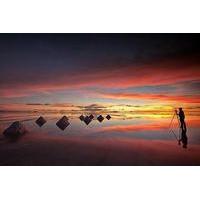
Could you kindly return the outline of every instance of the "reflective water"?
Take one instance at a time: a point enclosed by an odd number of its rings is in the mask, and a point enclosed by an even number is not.
[[[64,115],[58,114],[45,114],[41,115],[48,121],[40,128],[35,122],[39,116],[38,114],[20,113],[1,113],[0,116],[1,123],[0,128],[1,131],[9,126],[12,122],[17,120],[22,121],[27,128],[34,134],[35,133],[39,134],[46,133],[50,135],[68,136],[91,137],[110,137],[114,138],[116,137],[120,137],[150,140],[170,140],[174,141],[175,139],[174,135],[168,132],[170,130],[169,126],[172,116],[162,116],[159,118],[154,118],[151,116],[138,116],[127,119],[112,116],[110,120],[105,119],[101,122],[97,121],[97,116],[87,125],[76,116],[69,116],[69,122],[70,124],[64,131],[59,129],[56,125],[56,122]],[[190,144],[200,144],[200,135],[199,131],[200,125],[198,116],[187,116],[186,121],[188,128],[188,135]],[[175,117],[172,127],[177,136],[179,135],[178,121]]]
[[[105,119],[100,123],[95,115],[93,120],[87,125],[79,119],[80,114],[72,115],[65,113],[61,114],[37,113],[15,113],[11,112],[7,113],[3,112],[0,115],[0,133],[14,121],[20,120],[30,132],[16,142],[12,143],[6,142],[2,134],[0,141],[0,165],[82,165],[159,165],[200,165],[200,134],[199,130],[200,126],[198,115],[186,115],[186,121],[188,129],[187,133],[188,139],[188,149],[182,148],[182,145],[178,145],[176,138],[172,133],[169,133],[169,125],[173,115],[161,114],[132,115],[128,117],[121,117],[119,113],[116,116],[112,115],[110,120]],[[64,116],[68,116],[70,125],[63,131],[56,126],[56,122]],[[41,114],[47,122],[40,128],[35,122]],[[176,117],[171,128],[173,129],[177,137],[179,137],[179,129]],[[103,113],[103,118],[107,115]]]

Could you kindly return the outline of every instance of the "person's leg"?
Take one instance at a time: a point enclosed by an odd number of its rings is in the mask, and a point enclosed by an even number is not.
[[[184,121],[182,120],[180,120],[180,127],[183,132],[184,130]]]
[[[188,139],[187,138],[186,131],[182,131],[181,137],[182,137],[183,148],[187,148]]]
[[[183,128],[186,133],[187,131],[186,124],[184,120],[183,122]]]

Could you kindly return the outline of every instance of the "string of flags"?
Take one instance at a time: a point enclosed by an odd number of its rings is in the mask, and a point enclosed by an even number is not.
[[[65,130],[70,124],[69,119],[65,116],[64,116],[56,122],[57,127],[61,129],[61,130]],[[95,117],[91,114],[92,115],[85,115],[87,116],[82,115],[79,117],[80,121],[84,122],[87,125],[91,124],[90,123],[94,118]],[[35,122],[39,127],[42,127],[47,121],[43,118],[45,117],[40,116]],[[108,120],[112,119],[111,118],[110,114],[109,116],[108,114],[105,118],[101,115],[100,114],[97,118],[97,119],[100,123],[106,118]]]

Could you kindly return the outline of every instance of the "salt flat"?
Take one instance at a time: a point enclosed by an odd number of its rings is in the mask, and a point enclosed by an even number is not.
[[[183,149],[182,147],[178,146],[176,142],[155,140],[154,141],[139,139],[113,138],[115,139],[107,138],[95,138],[90,139],[76,136],[63,137],[54,136],[56,135],[51,136],[44,134],[42,135],[29,133],[22,138],[15,142],[7,142],[2,136],[0,143],[0,165],[24,166],[35,165],[33,166],[48,165],[53,166],[58,165],[99,166],[106,166],[115,165],[119,166],[123,165],[127,166],[132,165],[200,165],[200,149],[199,145],[190,145],[188,149]]]

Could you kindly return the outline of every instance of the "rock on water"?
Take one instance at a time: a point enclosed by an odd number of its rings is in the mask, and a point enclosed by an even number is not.
[[[86,118],[82,115],[78,118],[82,121],[84,121],[84,118]]]
[[[91,117],[86,116],[84,119],[85,124],[88,125],[89,125],[89,123],[93,120],[89,118]]]
[[[7,129],[5,129],[3,133],[5,137],[12,139],[16,139],[28,132],[24,125],[20,122],[18,121],[13,122]]]
[[[91,114],[89,117],[91,120],[94,119],[94,116]]]
[[[112,116],[108,115],[106,116],[107,120],[110,120],[112,118],[110,117]]]
[[[104,119],[105,118],[101,115],[97,117],[97,120],[100,122],[102,122]]]
[[[68,123],[68,118],[65,116],[63,116],[56,124],[60,129],[64,131],[66,127],[70,125],[69,121]]]
[[[46,120],[41,116],[35,121],[38,126],[42,127],[46,122]]]

